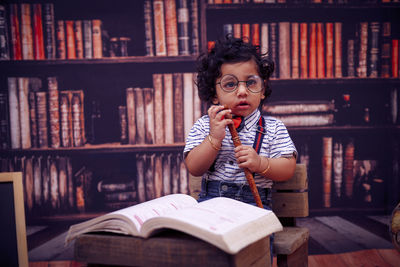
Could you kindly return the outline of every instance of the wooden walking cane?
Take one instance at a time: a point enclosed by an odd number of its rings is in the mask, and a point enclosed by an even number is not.
[[[262,204],[261,199],[252,174],[247,168],[243,168],[248,183],[255,200],[256,203],[258,207],[263,208],[264,208]],[[234,145],[236,147],[240,146],[241,144],[236,128],[231,124],[229,124],[228,127],[231,134]],[[229,119],[232,119],[232,114],[227,114],[229,115],[224,116]],[[225,104],[224,108],[226,109],[228,108]]]

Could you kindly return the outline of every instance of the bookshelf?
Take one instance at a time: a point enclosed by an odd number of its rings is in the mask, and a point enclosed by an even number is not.
[[[24,176],[28,187],[33,183],[32,189],[25,192],[31,199],[27,207],[28,220],[71,217],[78,218],[143,201],[147,198],[145,191],[150,190],[147,197],[154,197],[167,192],[178,192],[187,190],[187,177],[181,157],[181,152],[184,146],[183,140],[161,143],[121,144],[118,106],[126,105],[127,88],[154,88],[154,74],[175,74],[194,73],[197,54],[192,49],[188,55],[147,56],[144,8],[147,0],[136,1],[120,0],[114,3],[107,1],[58,1],[42,0],[30,4],[53,4],[55,21],[101,20],[105,36],[104,44],[110,44],[111,37],[128,37],[128,56],[109,57],[110,45],[105,50],[102,58],[90,58],[62,59],[56,54],[53,59],[0,60],[0,92],[8,92],[8,77],[24,77],[39,78],[42,83],[42,91],[47,91],[47,77],[57,77],[58,90],[82,90],[84,94],[84,118],[86,142],[83,146],[52,147],[51,141],[47,147],[13,148],[9,145],[1,150],[1,170],[15,169],[33,173]],[[201,51],[207,48],[207,42],[215,39],[222,34],[224,24],[245,24],[282,22],[311,24],[316,23],[341,22],[343,31],[342,60],[343,77],[305,78],[277,77],[271,78],[272,96],[268,101],[307,101],[312,100],[335,101],[334,118],[339,113],[342,93],[350,93],[353,109],[362,111],[364,106],[370,107],[370,123],[364,123],[360,115],[355,122],[342,125],[338,123],[305,127],[289,126],[289,131],[301,156],[305,156],[309,162],[310,210],[330,212],[353,210],[376,212],[390,211],[399,200],[400,190],[400,176],[393,166],[399,163],[399,144],[397,140],[400,136],[399,120],[395,123],[390,122],[391,95],[393,90],[399,90],[400,82],[399,77],[358,77],[356,72],[352,77],[347,76],[346,62],[347,52],[345,42],[356,32],[355,25],[362,21],[373,22],[392,22],[392,39],[399,39],[399,4],[375,2],[351,4],[314,4],[303,1],[267,4],[207,4],[204,0],[188,1],[189,15],[192,2],[198,3],[198,41]],[[354,160],[371,160],[378,163],[380,177],[383,181],[377,189],[386,197],[378,203],[361,203],[347,208],[349,198],[337,199],[332,196],[330,208],[323,205],[322,152],[322,137],[332,137],[332,142],[343,141],[343,151],[349,139],[354,140]],[[106,205],[105,196],[96,191],[100,181],[111,184],[113,179],[119,187],[128,180],[135,180],[134,194],[121,196],[126,199]],[[59,193],[51,200],[51,194],[44,198],[44,185],[38,186],[37,179],[57,179]],[[43,173],[43,168],[56,170],[46,176],[35,175],[34,171],[38,163]],[[14,0],[5,5],[7,13],[10,4],[16,4],[19,8],[23,1]],[[154,108],[161,103],[153,99]],[[334,194],[333,171],[331,193]],[[164,174],[172,180],[162,181]],[[169,183],[169,188],[164,188],[162,183]],[[100,119],[96,119],[96,112],[100,112]],[[145,171],[152,165],[150,173]],[[162,172],[168,167],[168,173]],[[149,184],[153,189],[145,188]]]

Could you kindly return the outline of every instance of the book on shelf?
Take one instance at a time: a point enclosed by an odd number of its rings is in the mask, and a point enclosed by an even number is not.
[[[144,16],[145,36],[145,55],[148,56],[154,56],[153,35],[153,21],[152,4],[152,0],[144,0]]]
[[[32,8],[33,12],[32,14],[33,20],[33,39],[34,55],[34,59],[37,60],[41,60],[45,59],[44,40],[43,30],[42,9],[42,4],[34,3]]]
[[[144,178],[145,184],[145,190],[146,200],[150,200],[155,198],[155,192],[154,173],[154,164],[155,154],[146,154],[145,156],[144,154],[145,162]]]
[[[344,165],[343,170],[343,175],[345,187],[344,189],[345,193],[345,196],[349,199],[351,199],[353,195],[353,186],[354,182],[353,169],[355,148],[354,143],[354,141],[351,137],[346,143],[344,146],[344,157],[343,161]]]
[[[157,153],[159,154],[155,154],[154,161],[153,170],[154,190],[154,194],[155,198],[158,198],[162,196],[163,194],[163,160],[164,154],[162,153]]]
[[[278,35],[279,41],[278,49],[279,53],[279,78],[284,79],[288,79],[291,77],[290,58],[291,57],[290,50],[290,22],[280,22],[278,23],[279,31]]]
[[[291,53],[291,78],[295,78],[295,79],[299,78],[300,70],[300,60],[299,51],[300,53],[299,46],[300,42],[299,35],[299,23],[295,22],[291,23],[291,45],[290,49]]]
[[[357,38],[358,46],[358,59],[356,71],[357,75],[357,77],[363,78],[367,77],[367,65],[368,43],[368,22],[361,22],[357,25],[358,27],[357,31],[358,39]]]
[[[370,28],[370,40],[369,61],[369,65],[368,67],[369,73],[368,77],[374,78],[378,78],[378,73],[379,55],[380,51],[379,46],[380,26],[380,22],[372,22],[369,24]]]
[[[173,93],[174,97],[173,110],[173,114],[174,122],[175,122],[173,130],[174,130],[174,142],[184,142],[184,129],[183,108],[184,104],[183,97],[184,93],[183,82],[183,74],[181,73],[174,73],[173,76],[173,88],[174,92]]]
[[[58,188],[59,192],[60,210],[68,210],[68,181],[67,162],[67,158],[62,156],[57,158],[58,162],[57,161],[58,173],[58,177],[59,181]]]
[[[391,60],[391,67],[392,65],[391,72],[391,77],[396,78],[400,77],[399,76],[399,39],[392,39],[392,43]]]
[[[391,74],[390,67],[391,69],[391,35],[392,37],[391,28],[391,22],[382,22],[381,33],[381,57],[380,55],[381,63],[381,68],[380,77],[385,78],[389,78]]]
[[[191,73],[184,73],[183,76],[183,114],[184,112],[183,117],[184,134],[185,138],[187,137],[194,123],[193,100],[193,95],[194,97],[193,90],[194,89],[193,82],[193,74]]]
[[[261,54],[265,54],[268,53],[269,49],[269,28],[268,23],[263,22],[262,24],[261,22],[260,35],[260,48]],[[234,24],[234,37],[236,37],[235,32],[235,25],[237,24]]]
[[[342,67],[342,40],[343,42],[342,33],[342,27],[343,23],[341,22],[335,22],[334,25],[334,68],[335,78],[340,78],[343,76]]]
[[[379,171],[379,164],[378,160],[372,159],[362,159],[360,160],[354,160],[354,171],[353,198],[354,204],[358,206],[382,205],[384,198],[381,193],[384,191],[384,180]]]
[[[77,59],[83,59],[84,57],[83,35],[83,31],[82,20],[75,20],[74,23],[75,46],[76,56]]]
[[[75,91],[71,91],[72,96],[71,97],[71,109],[72,115],[71,113],[72,123],[72,129],[73,137],[72,135],[73,142],[73,146],[77,147],[82,146],[86,143],[85,127],[84,110],[84,92],[81,90],[73,90]]]
[[[317,77],[317,23],[313,22],[312,22],[310,23],[309,24],[309,36],[308,43],[309,47],[308,52],[308,59],[309,57],[308,64],[308,77],[312,79],[318,78]]]
[[[332,137],[328,136],[322,138],[322,173],[323,195],[323,205],[326,209],[327,208],[331,207],[331,191],[332,169]]]
[[[319,23],[316,23],[316,60],[317,78],[325,78],[325,48],[324,50],[325,42],[325,37],[324,39],[325,34],[325,30],[323,26],[323,23],[317,22]]]
[[[9,7],[9,15],[10,39],[10,43],[12,54],[12,59],[15,60],[22,60],[22,48],[20,30],[20,14],[18,6],[18,4],[10,4]]]
[[[18,93],[19,109],[21,137],[21,148],[25,149],[30,148],[31,148],[31,137],[30,128],[29,105],[29,78],[25,77],[19,77],[17,78],[18,82]]]
[[[9,39],[7,22],[6,15],[6,10],[5,5],[0,4],[0,40],[2,40],[0,43],[0,60],[9,60],[10,58]]]
[[[56,55],[58,59],[65,59],[67,58],[66,41],[65,26],[64,28],[65,21],[63,20],[57,20],[56,29]]]
[[[84,212],[88,210],[90,210],[90,208],[92,204],[92,198],[93,194],[92,190],[93,176],[93,171],[88,168],[89,167],[83,166],[74,174],[75,188],[75,193],[74,191],[76,207],[79,212]]]
[[[142,88],[136,87],[134,89],[135,99],[136,103],[135,104],[135,108],[136,120],[135,118],[136,124],[136,144],[144,144],[145,142],[145,109],[144,105],[143,92]]]
[[[42,148],[46,148],[49,147],[48,136],[48,126],[47,128],[48,123],[47,110],[48,112],[47,103],[47,93],[42,91],[37,91],[39,92],[35,92],[36,101],[37,123],[37,125],[38,147]]]
[[[65,29],[66,43],[67,59],[76,59],[76,46],[75,37],[74,24],[75,24],[73,20],[66,20],[65,23]]]
[[[200,49],[199,25],[199,5],[198,0],[190,0],[189,5],[190,12],[191,32],[191,37],[190,35],[191,41],[191,53],[195,55],[199,53]]]
[[[257,47],[260,46],[260,27],[259,23],[252,23],[251,26],[251,41],[252,45],[257,46]]]
[[[70,91],[60,91],[59,93],[60,111],[60,135],[61,143],[62,147],[72,147],[73,145],[73,137],[72,114],[72,105],[71,101],[72,99],[72,95]]]
[[[37,105],[36,92],[32,91],[33,92],[29,92],[29,114],[30,118],[31,138],[31,144],[33,148],[35,148],[39,147],[38,134],[38,126],[37,109]]]
[[[300,23],[300,78],[308,78],[308,59],[307,55],[308,47],[308,27],[307,23]]]
[[[163,114],[165,142],[166,144],[170,144],[174,143],[174,117],[170,115],[174,113],[174,107],[173,82],[173,74],[169,73],[165,73],[164,75],[163,73],[163,81],[164,81],[163,85],[164,89],[163,91],[164,95],[163,104]]]
[[[136,165],[136,186],[138,194],[137,195],[138,200],[140,203],[146,201],[145,180],[145,159],[143,155],[137,154],[136,155],[136,161],[135,159]]]
[[[343,171],[343,144],[341,140],[335,140],[333,146],[333,177],[334,191],[334,195],[336,199],[340,199],[342,195],[342,191]]]
[[[43,19],[44,43],[45,55],[46,59],[56,59],[56,47],[55,26],[54,7],[54,3],[44,3],[43,6]]]
[[[154,103],[158,103],[154,106],[154,119],[156,123],[155,124],[155,144],[162,144],[164,143],[165,135],[164,130],[163,99],[163,75],[161,74],[153,74],[153,78],[154,98]]]
[[[119,121],[120,131],[120,143],[123,144],[127,144],[129,140],[128,139],[128,127],[127,114],[127,110],[126,106],[118,106]]]
[[[176,1],[174,0],[164,0],[165,18],[165,34],[167,53],[168,56],[179,56],[178,41],[177,17],[176,6]]]
[[[348,39],[347,42],[347,77],[351,77],[349,78],[355,77],[355,40],[353,39]]]
[[[326,78],[333,78],[334,76],[334,30],[334,26],[332,22],[328,22],[325,24],[326,40],[326,44],[325,42],[326,49],[326,53],[325,57],[326,61],[326,72],[325,74]]]
[[[59,148],[61,144],[60,143],[60,126],[59,99],[58,82],[56,77],[47,77],[48,93],[48,107],[49,123],[50,143],[52,148]]]
[[[136,124],[136,114],[135,99],[135,95],[134,91],[132,87],[130,87],[126,89],[126,100],[127,118],[128,134],[128,138],[129,144],[135,144],[136,142],[136,129],[137,131]]]
[[[163,0],[154,0],[153,3],[154,32],[155,50],[155,55],[158,56],[166,56],[167,54],[166,40],[165,31],[164,7],[164,3]],[[179,13],[178,11],[178,22],[179,20]]]
[[[100,216],[91,220],[78,224],[72,225],[69,230],[66,239],[67,243],[82,234],[97,231],[105,231],[147,238],[164,229],[171,229],[181,231],[196,237],[214,245],[227,253],[234,254],[250,244],[273,233],[283,229],[279,221],[273,212],[263,209],[235,200],[227,198],[216,198],[199,203],[193,198],[187,195],[181,194],[173,194]]]
[[[189,40],[190,42],[189,28],[190,16],[189,11],[188,0],[177,0],[176,7],[177,5],[177,13],[178,39],[179,55],[190,55],[190,51]]]
[[[93,47],[92,42],[93,44],[92,37],[92,21],[90,20],[83,20],[82,23],[82,27],[83,27],[82,31],[83,35],[83,50],[84,58],[89,59],[93,58]]]
[[[10,137],[10,132],[9,113],[8,96],[7,92],[0,92],[0,150],[2,150],[10,148],[10,142],[11,144]]]
[[[19,104],[18,89],[18,85],[16,77],[8,77],[8,90],[9,112],[10,130],[11,148],[16,149],[21,148],[21,135],[20,112]]]
[[[103,50],[102,31],[102,20],[98,19],[93,19],[92,22],[92,38],[93,54],[93,58],[97,59],[103,57]]]
[[[21,5],[20,3],[21,13],[21,39],[22,55],[22,59],[27,60],[33,60],[34,58],[33,36],[32,29],[32,25],[31,20],[32,22],[31,9],[31,4],[26,3],[22,3]]]
[[[154,143],[155,135],[155,131],[154,110],[154,89],[152,88],[143,88],[143,92],[145,111],[145,143],[149,144],[153,144]]]
[[[250,24],[248,23],[243,23],[242,25],[241,34],[242,32],[242,37],[241,37],[244,42],[250,42],[251,38]]]

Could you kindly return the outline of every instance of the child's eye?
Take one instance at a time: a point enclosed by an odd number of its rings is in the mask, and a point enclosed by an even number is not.
[[[252,86],[257,84],[257,81],[253,79],[251,79],[246,82],[247,86]]]
[[[227,82],[223,84],[223,87],[229,89],[235,88],[236,87],[236,83],[232,81],[228,82]]]

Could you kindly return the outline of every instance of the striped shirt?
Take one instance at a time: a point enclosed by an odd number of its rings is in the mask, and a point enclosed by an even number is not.
[[[223,180],[221,181],[243,184],[247,182],[244,172],[238,165],[234,153],[234,145],[229,131],[227,126],[225,138],[223,139],[221,148],[214,163],[214,171],[209,170],[203,175],[203,179],[214,180]],[[264,116],[265,122],[266,133],[260,150],[259,155],[270,158],[289,157],[298,155],[296,149],[292,141],[284,124],[278,119],[268,116]],[[203,142],[209,133],[209,118],[207,114],[196,121],[186,140],[186,144],[183,152],[185,156],[194,148]],[[260,112],[257,108],[253,113],[244,118],[244,128],[238,133],[242,144],[248,146],[253,146],[258,126],[258,122],[261,116]],[[263,188],[270,188],[272,185],[272,181],[263,177],[255,173],[254,178],[257,186]]]

